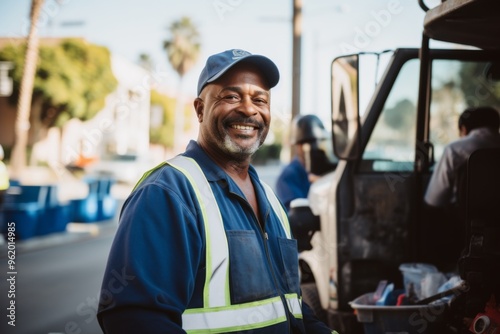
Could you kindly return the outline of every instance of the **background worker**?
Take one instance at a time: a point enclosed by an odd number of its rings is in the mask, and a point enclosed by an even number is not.
[[[294,152],[294,157],[289,164],[285,166],[278,177],[276,184],[276,192],[279,198],[289,211],[291,201],[298,198],[307,198],[310,186],[319,176],[335,168],[336,164],[332,163],[329,159],[322,144],[330,138],[321,120],[315,115],[310,114],[308,115],[299,115],[292,121],[292,128],[291,141]]]
[[[430,179],[424,198],[430,216],[438,223],[433,237],[429,237],[428,243],[441,243],[445,234],[447,240],[446,245],[442,250],[439,258],[429,253],[429,257],[439,265],[445,265],[441,270],[457,271],[456,267],[446,266],[446,261],[439,263],[438,259],[458,259],[467,247],[466,242],[465,199],[464,188],[466,163],[470,155],[477,149],[486,148],[500,147],[500,136],[499,131],[500,121],[498,112],[492,107],[477,107],[464,110],[458,119],[458,129],[460,138],[445,146],[442,156],[435,167]]]
[[[500,123],[500,119],[498,111],[491,107],[472,107],[467,109],[459,116],[458,127],[460,138],[450,143],[445,147],[441,158],[435,167],[427,188],[424,199],[427,204],[437,207],[442,207],[456,204],[457,200],[456,196],[457,190],[457,178],[459,169],[467,160],[471,153],[480,148],[487,148],[500,147],[500,136],[499,131]]]

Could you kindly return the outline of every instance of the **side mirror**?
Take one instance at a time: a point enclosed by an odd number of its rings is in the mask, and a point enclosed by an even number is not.
[[[332,108],[331,112],[332,120],[332,140],[335,155],[340,159],[350,160],[355,159],[359,156],[360,130],[359,103],[359,55],[350,55],[336,58],[332,63],[331,70],[331,98]]]

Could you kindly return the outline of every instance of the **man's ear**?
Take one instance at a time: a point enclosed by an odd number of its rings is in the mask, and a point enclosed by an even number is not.
[[[194,101],[194,106],[198,119],[198,120],[200,123],[204,120],[203,119],[204,103],[202,99],[198,97]]]
[[[466,136],[468,133],[467,128],[463,125],[462,124],[459,128],[459,136],[462,137]]]

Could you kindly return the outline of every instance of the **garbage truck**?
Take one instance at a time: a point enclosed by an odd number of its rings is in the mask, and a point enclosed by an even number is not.
[[[363,333],[363,328],[357,320],[351,302],[365,293],[374,292],[381,281],[388,281],[402,286],[401,265],[407,263],[421,263],[434,265],[440,271],[446,273],[458,270],[460,257],[468,245],[466,224],[450,219],[446,210],[440,210],[427,206],[423,199],[431,174],[446,145],[459,136],[457,122],[460,113],[467,107],[490,106],[500,110],[500,2],[492,0],[447,0],[429,9],[424,2],[419,0],[420,7],[425,11],[421,48],[403,48],[377,53],[372,52],[344,55],[333,60],[331,66],[331,134],[335,155],[339,160],[334,169],[312,184],[307,201],[313,216],[320,221],[316,228],[303,236],[310,246],[300,252],[299,259],[303,297],[321,318],[341,332]],[[438,48],[431,47],[431,43],[445,45]],[[498,267],[499,261],[488,264]],[[295,223],[291,213],[291,225]]]

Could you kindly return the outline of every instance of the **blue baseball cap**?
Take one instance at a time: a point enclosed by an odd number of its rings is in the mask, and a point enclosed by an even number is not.
[[[197,90],[198,96],[207,84],[216,80],[237,63],[244,61],[245,62],[251,63],[257,66],[265,77],[268,83],[270,88],[274,87],[278,83],[280,75],[277,66],[268,58],[264,56],[252,54],[246,51],[238,49],[232,49],[210,56],[207,60],[206,64],[201,73],[199,78]]]

